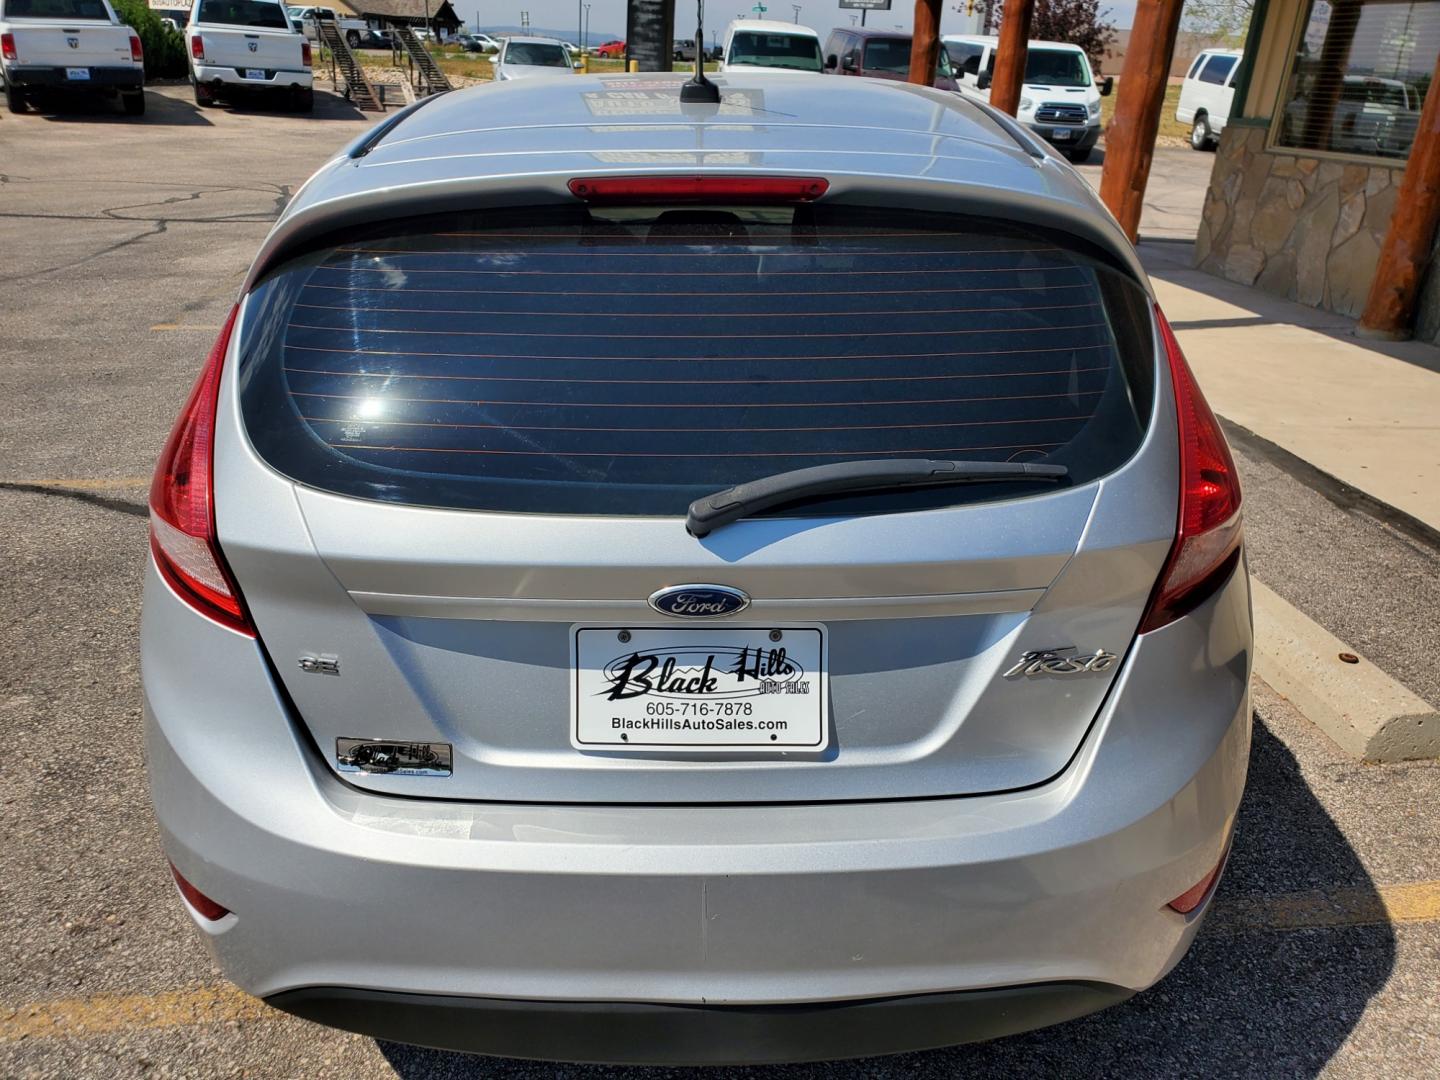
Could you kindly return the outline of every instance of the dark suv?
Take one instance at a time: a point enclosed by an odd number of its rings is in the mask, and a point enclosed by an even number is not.
[[[824,71],[830,74],[861,76],[899,81],[907,80],[909,72],[912,39],[910,34],[864,28],[838,28],[831,31],[824,50]],[[939,89],[958,91],[959,87],[945,49],[939,51],[933,86]]]

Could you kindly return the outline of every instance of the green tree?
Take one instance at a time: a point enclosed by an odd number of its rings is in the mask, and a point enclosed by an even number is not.
[[[1110,9],[1100,10],[1099,0],[1035,0],[1030,31],[1030,39],[1063,42],[1079,46],[1085,51],[1095,71],[1100,72],[1106,54],[1116,38],[1115,27],[1108,19]],[[1003,0],[980,0],[980,9],[988,13],[988,23],[997,31],[1004,17]]]
[[[1238,46],[1243,43],[1254,9],[1254,0],[1186,0],[1183,8],[1182,25],[1184,29],[1211,37],[1226,44]]]
[[[183,36],[160,21],[161,17],[146,5],[146,0],[111,0],[120,21],[135,30],[141,41],[145,56],[145,75],[147,79],[160,78],[177,78],[187,75],[188,69]]]

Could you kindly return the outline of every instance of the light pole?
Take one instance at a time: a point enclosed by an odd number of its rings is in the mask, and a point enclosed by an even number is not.
[[[802,7],[800,4],[791,4],[794,14],[794,21],[798,26],[798,20]]]
[[[590,4],[585,4],[585,27],[584,31],[580,36],[580,51],[583,52],[590,46]]]
[[[583,39],[583,24],[584,18],[583,11],[584,7],[583,0],[577,0],[577,40]]]

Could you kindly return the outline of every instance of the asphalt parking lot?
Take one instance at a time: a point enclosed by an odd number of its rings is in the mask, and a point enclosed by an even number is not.
[[[288,197],[317,165],[374,121],[321,93],[314,116],[193,107],[186,87],[152,92],[144,122],[74,113],[0,118],[0,658],[0,938],[0,1077],[608,1077],[642,1071],[549,1066],[444,1054],[355,1037],[278,1015],[224,983],[175,898],[148,809],[142,758],[136,636],[149,468],[259,242]],[[1258,686],[1251,777],[1228,874],[1196,948],[1161,985],[1117,1008],[1064,1026],[989,1044],[855,1063],[732,1071],[735,1076],[1431,1077],[1440,1054],[1440,765],[1363,766],[1348,758],[1284,701]],[[1248,488],[1250,555],[1255,573],[1315,619],[1372,650],[1377,661],[1433,703],[1440,552],[1336,504],[1257,451],[1240,446],[1239,461]],[[1210,157],[1180,150],[1166,168],[1208,170]]]

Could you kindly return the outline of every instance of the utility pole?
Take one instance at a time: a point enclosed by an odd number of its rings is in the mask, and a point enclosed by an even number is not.
[[[583,3],[584,15],[584,21],[582,33],[581,48],[583,53],[588,47],[588,26],[591,3]]]
[[[802,9],[801,4],[791,4],[794,14],[794,23],[798,25],[799,15]]]
[[[577,43],[583,39],[583,26],[584,16],[583,9],[584,7],[583,0],[577,0]]]

